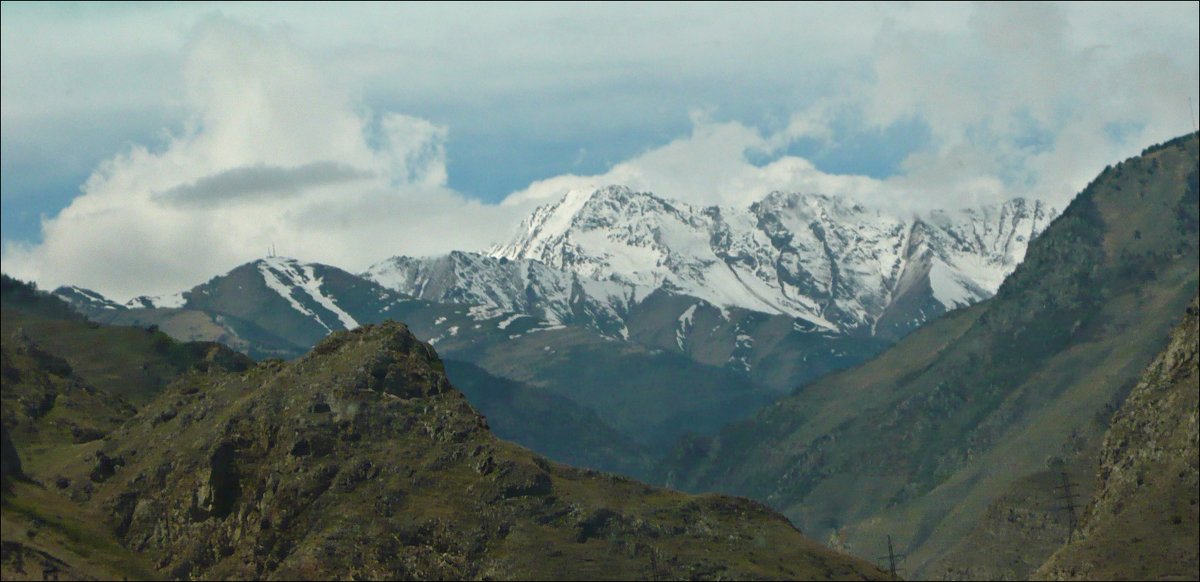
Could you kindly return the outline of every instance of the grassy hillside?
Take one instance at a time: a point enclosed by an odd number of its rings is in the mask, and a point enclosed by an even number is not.
[[[1097,492],[1082,517],[1082,538],[1058,550],[1035,574],[1040,579],[1196,579],[1200,574],[1200,434],[1197,429],[1197,412],[1200,408],[1200,299],[1194,299],[1163,352],[1153,361],[1114,418],[1113,423],[1105,437],[1096,474]]]
[[[560,465],[490,435],[486,422],[449,383],[437,355],[399,324],[390,323],[334,334],[294,363],[268,362],[240,373],[208,371],[184,375],[106,439],[72,447],[34,463],[33,475],[61,475],[54,489],[18,487],[4,502],[5,539],[36,521],[42,529],[30,537],[56,542],[45,560],[71,575],[144,577],[146,562],[162,577],[320,579],[336,578],[649,579],[882,579],[885,574],[870,565],[834,553],[800,535],[787,520],[752,501],[716,496],[693,496],[655,488],[624,478]],[[33,564],[39,548],[23,542],[24,564]]]
[[[215,342],[178,342],[156,327],[108,326],[89,321],[58,298],[4,275],[0,298],[0,335],[7,346],[11,342],[31,342],[48,355],[65,361],[73,375],[84,378],[97,389],[123,398],[136,405],[144,403],[160,393],[164,386],[182,373],[195,366],[217,365],[237,369],[252,365],[251,360]]]
[[[137,407],[153,400],[171,382],[185,373],[213,370],[244,370],[253,364],[248,358],[216,343],[178,343],[155,329],[110,327],[89,322],[56,297],[39,291],[33,286],[4,276],[0,277],[0,307],[4,316],[0,336],[0,374],[5,463],[0,535],[3,544],[0,571],[4,580],[158,578],[150,562],[121,546],[104,524],[103,516],[68,499],[60,489],[69,485],[62,469],[87,458],[89,469],[97,469],[93,455],[101,440],[137,414]],[[92,482],[90,473],[83,476],[84,483]]]
[[[1037,474],[1061,465],[1077,467],[1097,451],[1110,417],[1164,341],[1173,322],[1197,289],[1197,137],[1193,134],[1156,147],[1103,172],[1030,247],[1025,262],[1006,280],[995,298],[934,321],[863,366],[826,377],[745,422],[728,427],[717,439],[686,442],[664,470],[664,478],[691,490],[716,490],[754,496],[783,511],[809,533],[841,539],[856,555],[881,556],[887,534],[907,548],[909,572],[928,577],[972,569],[978,564],[945,562],[953,547],[986,520],[989,505],[1003,496],[1029,498],[1022,484],[1038,488]],[[1048,554],[1057,546],[1048,535],[1042,545],[1026,543],[1026,551]],[[966,559],[989,559],[995,554],[985,547],[958,554]],[[1028,577],[1037,560],[1027,563],[1019,577]]]

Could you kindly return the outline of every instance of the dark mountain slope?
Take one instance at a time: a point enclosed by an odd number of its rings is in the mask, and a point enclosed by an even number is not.
[[[252,364],[251,360],[215,342],[178,342],[156,328],[105,326],[90,322],[57,297],[37,290],[33,286],[3,275],[3,287],[0,296],[0,333],[6,346],[17,350],[17,343],[32,344],[47,357],[61,359],[73,375],[83,378],[97,389],[123,398],[136,405],[143,403],[157,395],[166,384],[193,367],[215,365],[231,369],[243,369]]]
[[[591,410],[555,393],[492,375],[476,365],[456,360],[444,360],[447,375],[455,387],[461,390],[475,408],[487,412],[489,426],[496,436],[530,448],[555,460],[571,465],[630,475],[645,475],[652,463],[646,450],[606,424]]]
[[[1154,360],[1114,417],[1101,450],[1096,493],[1081,520],[1083,539],[1059,549],[1035,575],[1043,579],[1196,579],[1200,574],[1200,436],[1197,429],[1197,415],[1200,408],[1200,300],[1194,299],[1163,352]]]
[[[841,536],[858,555],[881,555],[886,533],[907,542],[910,570],[923,576],[971,566],[936,561],[983,519],[988,505],[1022,480],[1056,462],[1075,463],[1097,449],[1110,415],[1159,349],[1176,315],[1195,294],[1197,286],[1197,140],[1194,133],[1154,148],[1103,172],[1030,247],[1024,263],[1006,280],[995,298],[948,315],[919,330],[868,364],[821,379],[748,421],[731,426],[713,441],[693,441],[681,448],[664,475],[690,490],[718,490],[757,497],[782,510],[811,534]],[[1054,547],[1028,549],[1049,554]]]
[[[254,363],[244,356],[216,343],[178,343],[160,332],[137,328],[114,328],[86,321],[59,298],[3,275],[0,299],[3,315],[3,332],[0,336],[0,419],[3,423],[4,479],[0,573],[4,580],[157,578],[151,566],[141,557],[121,547],[103,523],[104,517],[59,495],[59,487],[70,483],[61,473],[65,467],[84,467],[84,483],[115,468],[93,456],[102,439],[136,414],[136,407],[158,396],[171,381],[190,371],[219,370],[245,370]]]

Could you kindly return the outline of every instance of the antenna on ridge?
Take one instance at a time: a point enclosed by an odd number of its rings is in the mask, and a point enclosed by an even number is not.
[[[1189,103],[1188,107],[1189,113],[1193,127],[1193,132],[1197,131],[1197,123],[1195,114],[1193,110],[1193,101],[1190,95],[1188,98]]]

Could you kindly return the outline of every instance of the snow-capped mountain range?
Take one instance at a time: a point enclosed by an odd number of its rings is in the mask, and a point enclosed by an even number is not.
[[[1040,203],[1016,200],[989,207],[903,218],[823,195],[774,193],[747,208],[695,207],[619,186],[573,193],[532,213],[510,240],[483,253],[457,252],[430,258],[393,257],[357,275],[332,266],[273,256],[246,263],[178,294],[116,302],[81,287],[60,287],[55,293],[97,322],[157,328],[179,339],[218,341],[259,358],[300,356],[332,332],[390,319],[404,322],[449,361],[464,362],[585,411],[635,442],[665,448],[687,431],[713,431],[824,374],[862,363],[919,325],[949,309],[989,297],[1023,257],[1030,240],[1045,227],[1053,212]],[[552,450],[549,443],[532,438],[521,442],[538,450]],[[582,434],[562,438],[593,442]]]
[[[55,292],[81,311],[106,320],[157,324],[186,339],[227,338],[240,349],[262,354],[299,354],[330,332],[388,318],[416,321],[435,312],[421,332],[441,349],[470,350],[523,337],[504,323],[524,315],[531,330],[569,328],[687,356],[700,364],[735,369],[776,390],[786,390],[807,378],[856,363],[945,311],[989,297],[1022,259],[1028,245],[1055,213],[1041,203],[1016,199],[998,205],[905,218],[823,195],[774,193],[746,208],[696,207],[616,186],[590,191],[575,191],[531,213],[511,240],[484,253],[456,252],[429,258],[393,257],[357,275],[333,267],[274,256],[248,263],[189,290],[164,297],[138,297],[122,305],[84,288],[64,287]]]
[[[989,297],[1022,259],[1028,245],[1056,213],[1040,202],[1016,199],[997,205],[958,211],[941,211],[918,217],[900,217],[832,197],[814,194],[774,193],[746,208],[695,207],[617,185],[593,191],[572,191],[555,203],[540,207],[525,220],[514,237],[483,254],[458,252],[435,258],[396,257],[372,266],[363,276],[400,293],[427,300],[478,305],[499,311],[524,313],[562,323],[586,323],[609,333],[629,337],[622,321],[632,307],[657,290],[694,297],[720,308],[736,308],[796,318],[825,333],[898,336],[947,310]]]

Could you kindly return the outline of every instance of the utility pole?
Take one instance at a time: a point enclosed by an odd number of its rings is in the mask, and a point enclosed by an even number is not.
[[[1068,543],[1073,542],[1073,537],[1078,525],[1076,510],[1076,499],[1080,495],[1073,491],[1073,487],[1077,488],[1079,484],[1071,482],[1067,471],[1061,472],[1062,484],[1054,488],[1060,492],[1057,500],[1064,504],[1060,509],[1067,511],[1068,523]]]
[[[661,580],[658,561],[658,549],[654,546],[649,546],[650,554],[651,576],[651,580],[656,582]]]
[[[886,559],[888,564],[888,570],[892,580],[900,580],[898,573],[904,569],[897,568],[897,563],[906,557],[906,553],[896,553],[894,549],[892,538],[888,534],[887,539],[888,556],[876,558],[882,560]]]

